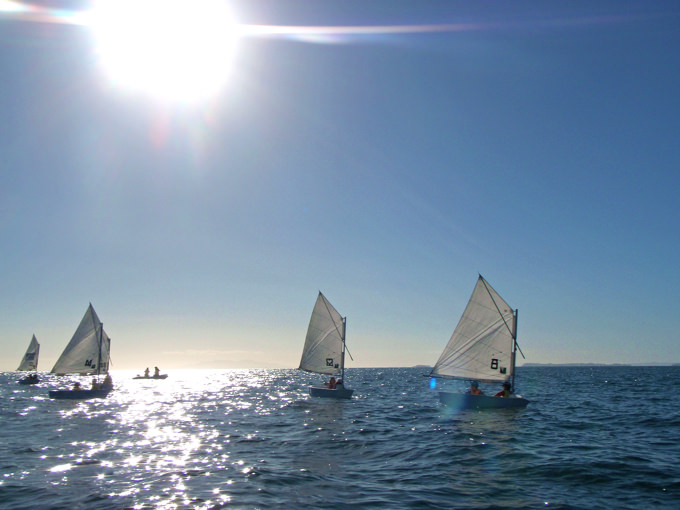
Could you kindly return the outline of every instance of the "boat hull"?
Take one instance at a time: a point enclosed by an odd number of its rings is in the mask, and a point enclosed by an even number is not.
[[[450,408],[465,409],[493,409],[516,408],[525,408],[529,401],[521,397],[512,396],[507,398],[484,395],[474,395],[466,393],[457,393],[440,391],[439,396],[440,402]]]
[[[163,375],[155,376],[136,376],[132,378],[134,379],[165,379],[169,376],[166,374],[161,374]]]
[[[350,399],[353,393],[353,389],[343,388],[338,388],[330,389],[324,386],[309,386],[309,392],[310,396],[316,397],[336,399]]]
[[[18,384],[23,385],[32,385],[37,384],[42,381],[38,380],[40,379],[20,379],[18,382]]]
[[[82,390],[49,390],[49,396],[51,399],[70,400],[81,400],[97,398],[105,398],[112,389],[102,389],[90,390],[84,389]]]

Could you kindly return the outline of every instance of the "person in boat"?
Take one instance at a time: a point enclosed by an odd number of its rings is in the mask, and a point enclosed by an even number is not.
[[[160,375],[160,369],[156,366],[154,370],[154,377],[159,377]]]
[[[335,389],[337,383],[335,378],[332,375],[327,383],[325,383],[326,385],[329,389]]]
[[[148,378],[149,377],[149,373],[150,371],[148,367],[144,370],[144,377]]]
[[[100,389],[108,389],[113,388],[113,383],[110,374],[107,374],[101,385]]]
[[[74,391],[78,391],[82,390],[82,388],[80,382],[76,381],[74,384],[73,389]]]
[[[494,395],[494,396],[499,397],[509,397],[511,394],[511,384],[507,381],[503,383],[503,389]]]
[[[95,377],[93,377],[92,380],[91,390],[96,390],[100,389],[100,387]]]
[[[336,382],[335,387],[335,389],[339,389],[342,390],[344,389],[344,384],[342,379],[338,379]]]
[[[470,385],[470,389],[469,393],[473,395],[482,395],[483,393],[481,389],[479,389],[479,386],[477,381],[472,381]]]

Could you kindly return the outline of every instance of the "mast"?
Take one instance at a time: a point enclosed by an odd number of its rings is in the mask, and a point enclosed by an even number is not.
[[[514,393],[515,389],[515,366],[517,343],[517,331],[518,313],[518,309],[515,309],[514,314],[513,329],[512,333],[513,339],[513,348],[511,358],[512,382],[512,387],[511,389]]]
[[[346,317],[345,317],[341,320],[343,320],[342,341],[343,341],[342,345],[341,362],[341,378],[344,384],[344,373],[345,357],[346,341],[345,343],[346,337]]]

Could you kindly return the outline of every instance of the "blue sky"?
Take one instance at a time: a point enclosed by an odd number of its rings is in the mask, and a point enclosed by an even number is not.
[[[14,370],[34,333],[41,343],[41,369],[50,370],[91,301],[112,340],[113,368],[297,367],[309,318],[319,289],[348,320],[349,366],[403,366],[434,363],[447,342],[481,273],[512,306],[519,308],[519,343],[529,362],[680,362],[680,343],[675,320],[680,299],[680,216],[678,208],[680,140],[680,5],[673,1],[505,2],[284,1],[231,3],[235,21],[248,26],[430,27],[422,30],[368,30],[314,34],[251,34],[239,40],[229,79],[215,98],[191,103],[159,100],[152,93],[120,88],[103,71],[92,31],[83,25],[54,23],[63,13],[37,21],[20,18],[0,2],[0,279],[0,370]],[[87,10],[85,2],[50,3],[72,13]]]

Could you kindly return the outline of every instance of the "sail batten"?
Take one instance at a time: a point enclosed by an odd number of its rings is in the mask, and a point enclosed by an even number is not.
[[[18,371],[37,371],[39,356],[40,345],[35,336],[33,335],[28,347],[17,370]]]
[[[515,323],[516,319],[515,311],[499,295],[484,278],[480,275],[466,308],[447,345],[432,370],[431,376],[455,379],[473,379],[485,382],[507,381],[512,377],[514,370]]]
[[[299,368],[304,371],[320,374],[336,376],[342,374],[344,361],[343,356],[345,338],[344,337],[344,321],[342,317],[320,291],[312,313],[308,328]]]
[[[82,374],[99,374],[108,372],[110,345],[110,339],[104,330],[102,324],[93,308],[90,304],[76,331],[50,372],[57,374],[77,373]]]

